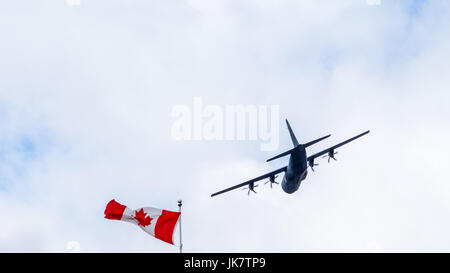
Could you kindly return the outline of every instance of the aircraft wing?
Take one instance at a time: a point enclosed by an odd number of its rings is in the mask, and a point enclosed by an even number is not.
[[[242,183],[234,186],[215,193],[210,196],[212,197],[232,190],[248,185],[254,185],[255,182],[268,178],[282,172],[285,172],[287,168],[287,166],[284,167],[279,169],[263,175],[258,177]]]
[[[330,152],[334,153],[334,150],[352,141],[365,135],[369,133],[371,131],[367,131],[365,132],[360,134],[345,141],[331,147],[315,154],[307,158],[308,161],[312,161],[316,158],[326,154],[329,154]]]

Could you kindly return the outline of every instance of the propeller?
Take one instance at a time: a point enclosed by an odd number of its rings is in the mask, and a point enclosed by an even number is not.
[[[279,184],[279,183],[275,181],[275,178],[279,177],[278,176],[278,175],[274,176],[271,176],[268,181],[267,181],[263,184],[265,185],[270,182],[270,186],[272,189],[272,185],[275,184]]]
[[[320,164],[315,164],[314,161],[314,159],[310,160],[309,159],[308,163],[312,171],[315,172],[314,167],[319,165]]]
[[[256,187],[258,187],[258,185],[254,185],[254,183],[250,183],[248,187],[244,188],[243,189],[243,190],[247,190],[248,188],[248,195],[250,195],[250,191],[254,192],[256,194],[258,193],[253,189]]]
[[[334,150],[330,150],[327,155],[323,156],[323,158],[328,157],[328,163],[329,163],[331,158],[336,161],[338,160],[334,157],[337,153],[338,155],[338,152],[334,152]]]

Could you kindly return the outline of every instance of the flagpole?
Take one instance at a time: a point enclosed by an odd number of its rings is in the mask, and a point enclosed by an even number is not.
[[[182,200],[178,200],[178,205],[180,214],[179,219],[179,223],[180,239],[180,245],[179,249],[181,254],[182,252],[182,246],[183,248],[182,239],[182,231],[181,227],[182,227],[181,223],[181,219],[182,215],[181,214]]]

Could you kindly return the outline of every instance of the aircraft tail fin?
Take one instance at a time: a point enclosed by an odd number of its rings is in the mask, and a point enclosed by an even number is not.
[[[323,140],[331,136],[332,135],[329,135],[322,137],[318,139],[311,141],[307,143],[303,144],[303,148],[304,146],[305,148]]]
[[[327,138],[331,136],[332,135],[328,135],[323,137],[309,142],[304,144],[299,144],[293,131],[287,119],[286,120],[287,128],[288,128],[292,142],[293,142],[294,148],[280,154],[267,160],[267,162],[283,157],[289,155],[295,150],[299,147],[300,148],[305,148],[314,144]]]
[[[295,147],[299,146],[299,144],[294,133],[293,132],[291,127],[287,119],[286,118],[286,122],[290,135],[291,138],[294,146]]]

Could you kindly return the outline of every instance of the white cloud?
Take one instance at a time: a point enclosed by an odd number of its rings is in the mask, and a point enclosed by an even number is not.
[[[222,2],[190,1],[185,3],[85,1],[75,8],[56,2],[34,3],[26,7],[10,1],[0,13],[0,32],[6,42],[0,46],[0,107],[0,151],[8,156],[0,156],[0,204],[11,224],[0,227],[0,251],[66,251],[67,242],[79,241],[82,251],[172,252],[177,249],[162,243],[129,225],[103,219],[103,208],[113,197],[131,207],[152,206],[176,210],[176,199],[183,198],[185,251],[420,251],[449,250],[448,221],[445,216],[450,207],[446,168],[449,132],[448,87],[450,67],[445,61],[449,56],[448,3],[441,1],[428,2],[413,16],[403,4],[385,1],[379,6],[369,6],[363,1],[287,1],[275,4],[269,1],[240,1]],[[258,195],[249,197],[241,190],[211,199],[210,193],[285,164],[283,159],[268,165],[263,161],[273,154],[259,152],[259,143],[217,142],[173,142],[170,136],[172,106],[179,104],[189,104],[194,96],[202,96],[207,104],[279,104],[282,114],[289,119],[299,139],[307,141],[331,132],[333,137],[310,150],[315,151],[367,129],[373,130],[370,135],[342,149],[336,163],[326,165],[325,161],[305,180],[297,193],[288,196],[280,189],[258,188]],[[40,153],[26,159],[15,147],[25,136]],[[281,127],[280,150],[290,146],[288,133]],[[20,174],[6,171],[19,168]]]

